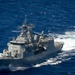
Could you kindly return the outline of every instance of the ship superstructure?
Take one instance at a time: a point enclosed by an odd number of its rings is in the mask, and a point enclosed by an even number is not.
[[[8,41],[10,42],[6,45],[8,45],[8,49],[4,49],[2,55],[1,53],[0,63],[1,65],[2,62],[1,61],[5,61],[7,64],[11,62],[11,61],[15,61],[13,62],[16,63],[16,60],[20,62],[22,61],[23,63],[32,62],[36,61],[40,59],[42,59],[51,54],[57,52],[61,50],[63,46],[63,42],[54,42],[54,39],[51,37],[46,36],[48,37],[46,37],[43,30],[41,33],[41,35],[35,34],[33,34],[32,29],[34,26],[32,25],[27,25],[25,21],[21,27],[20,25],[21,31],[21,32],[19,36],[16,37],[18,38],[13,38],[13,40],[12,41]],[[19,61],[20,59],[21,61]]]

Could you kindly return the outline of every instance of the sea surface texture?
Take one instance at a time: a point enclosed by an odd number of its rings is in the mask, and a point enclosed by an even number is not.
[[[49,30],[51,36],[55,38],[56,41],[63,41],[64,43],[64,45],[62,49],[62,52],[58,53],[55,57],[50,58],[45,61],[32,66],[32,67],[14,67],[9,65],[9,67],[3,66],[4,67],[0,67],[0,75],[75,75],[75,0],[0,0],[0,52],[7,48],[7,44],[12,38],[17,36],[18,34],[19,36],[19,31],[18,26],[21,26],[26,18],[27,22],[27,24],[29,24],[31,23],[35,25],[35,29],[32,30],[35,32],[39,32],[40,34],[43,29],[46,35],[47,35]]]

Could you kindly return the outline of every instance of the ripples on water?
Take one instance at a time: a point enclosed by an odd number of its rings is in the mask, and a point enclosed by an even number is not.
[[[39,32],[40,33],[43,29],[47,35],[48,30],[50,30],[51,34],[51,35],[55,37],[55,42],[56,40],[61,41],[65,42],[61,53],[58,53],[58,55],[52,58],[47,59],[45,62],[39,63],[35,65],[34,64],[32,68],[26,67],[20,67],[22,66],[17,67],[13,67],[10,63],[8,67],[3,66],[1,67],[0,68],[0,69],[4,68],[10,69],[12,71],[16,71],[18,72],[14,74],[16,75],[17,74],[29,74],[29,72],[34,75],[58,75],[62,74],[67,75],[73,75],[75,74],[74,69],[75,71],[75,64],[74,66],[75,60],[74,62],[75,56],[75,30],[74,32],[75,26],[75,9],[75,1],[73,0],[41,0],[26,0],[28,1],[22,0],[0,0],[0,51],[1,53],[4,48],[7,48],[6,43],[12,39],[12,37],[19,35],[17,34],[19,34],[16,30],[18,26],[20,26],[23,22],[26,16],[27,22],[28,23],[32,23],[34,24],[36,28],[34,30],[35,32]],[[12,72],[7,71],[7,74],[12,74],[14,73],[10,73]],[[22,70],[22,72],[17,71],[19,70]],[[3,70],[2,73],[3,75]]]

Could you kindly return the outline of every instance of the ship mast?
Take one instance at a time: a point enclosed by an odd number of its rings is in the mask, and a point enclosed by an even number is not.
[[[21,32],[23,35],[26,31],[27,30],[26,19],[25,20],[23,24],[20,28],[21,28]]]

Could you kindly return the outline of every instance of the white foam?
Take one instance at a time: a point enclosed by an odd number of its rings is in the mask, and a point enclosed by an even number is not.
[[[35,68],[40,67],[44,65],[56,65],[61,63],[65,61],[67,61],[71,59],[69,56],[69,54],[66,54],[64,51],[63,53],[59,54],[61,53],[57,54],[59,55],[53,58],[48,59],[47,61],[39,64],[34,65],[33,67],[37,67]],[[74,56],[75,56],[75,55],[74,54]]]
[[[63,35],[58,35],[56,39],[54,40],[56,41],[60,41],[64,42],[64,45],[62,49],[63,51],[67,51],[75,49],[75,32],[71,31],[73,32],[65,32],[65,34]]]
[[[2,57],[2,53],[0,53],[0,59]]]
[[[11,63],[9,66],[9,70],[14,71],[23,70],[21,71],[28,69],[30,67],[22,66],[13,66]]]
[[[22,71],[28,69],[27,67],[23,67],[19,66],[21,67],[14,67],[8,68],[12,71],[16,71],[21,70]]]

